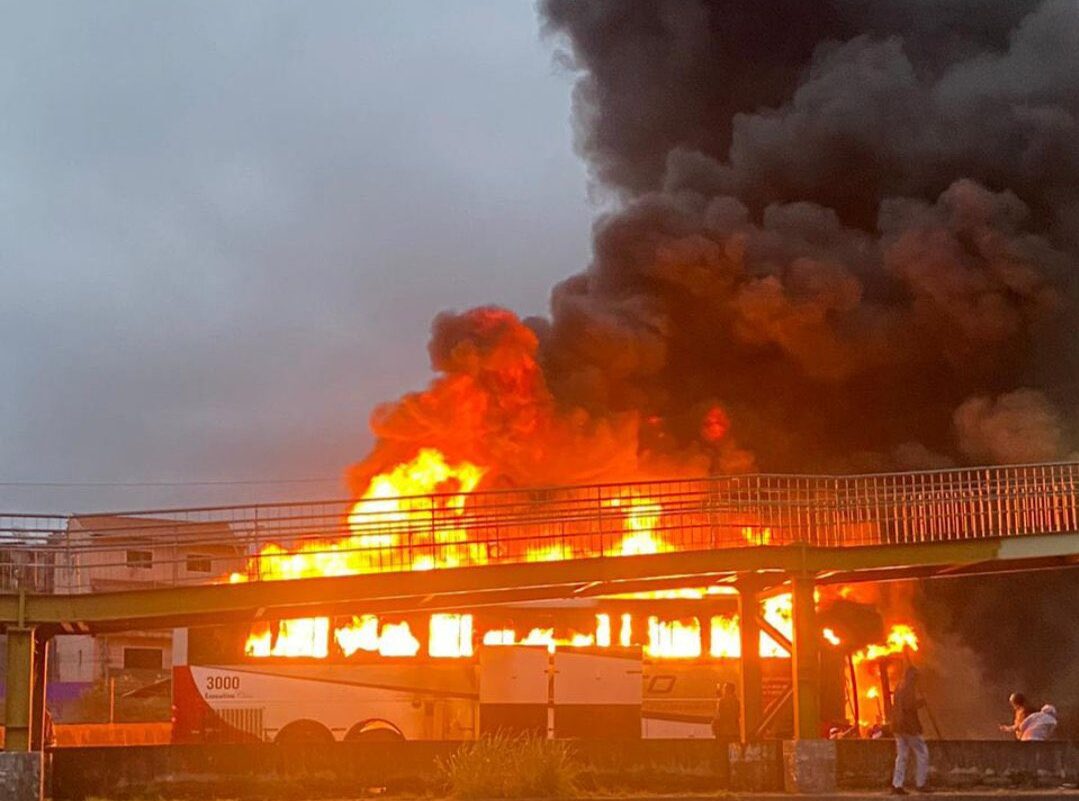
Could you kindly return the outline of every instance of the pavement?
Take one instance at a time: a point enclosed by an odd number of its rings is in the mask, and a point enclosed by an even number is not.
[[[1015,798],[1033,801],[1079,801],[1079,789],[1045,789],[1027,790],[1006,788],[997,790],[935,790],[927,796],[909,790],[909,798],[940,798],[949,801],[1002,801]],[[824,794],[810,794],[798,795],[778,793],[736,793],[726,797],[731,800],[744,798],[748,801],[794,801],[794,799],[812,799],[816,801],[861,801],[861,799],[871,799],[878,801],[883,798],[893,798],[885,789],[880,791],[849,791]]]

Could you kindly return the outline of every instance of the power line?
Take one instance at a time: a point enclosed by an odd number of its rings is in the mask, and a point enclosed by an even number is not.
[[[325,477],[319,478],[255,479],[209,481],[155,481],[133,482],[43,481],[0,481],[0,487],[107,488],[126,488],[205,486],[272,485],[291,484],[303,484],[339,482],[341,477]]]

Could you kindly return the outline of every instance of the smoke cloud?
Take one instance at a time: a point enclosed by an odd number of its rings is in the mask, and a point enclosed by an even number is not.
[[[1074,452],[1077,363],[1075,270],[1079,249],[1079,6],[1069,0],[899,3],[868,0],[821,2],[591,2],[545,0],[540,4],[547,29],[579,76],[574,98],[579,147],[598,185],[617,197],[616,210],[597,221],[593,263],[554,289],[551,320],[538,327],[547,380],[561,402],[599,414],[636,408],[671,422],[668,447],[685,447],[694,429],[672,425],[704,407],[719,406],[730,423],[726,434],[757,468],[772,470],[850,470],[1052,460]],[[1008,685],[1071,706],[1076,690],[1060,664],[1075,657],[1074,635],[1055,611],[1075,607],[1079,587],[1070,574],[927,584],[921,595],[922,617],[942,643],[955,632],[979,655],[987,687]],[[951,730],[984,736],[985,698],[955,705]],[[999,626],[1018,599],[1036,613],[1037,625]],[[942,698],[955,698],[955,670],[937,669]]]
[[[521,321],[505,310],[483,308],[436,318],[431,343],[432,385],[376,411],[371,424],[379,440],[373,455],[354,471],[355,481],[432,443],[489,467],[492,481],[535,484],[703,471],[850,471],[1058,459],[1074,451],[1079,307],[1075,278],[1079,241],[1079,9],[1073,0],[610,0],[540,0],[540,16],[562,64],[577,75],[573,101],[578,148],[609,211],[595,221],[592,262],[553,288],[549,317]],[[1001,596],[988,582],[980,602],[971,606],[953,589],[928,589],[929,600],[953,614],[927,616],[939,628],[960,630],[996,675],[1022,678],[1020,650],[999,648],[976,622],[998,620]],[[1032,604],[1075,590],[1075,582],[1028,582]]]
[[[430,356],[438,376],[430,389],[378,410],[372,423],[380,444],[360,475],[432,442],[481,459],[507,483],[610,479],[672,472],[903,469],[978,462],[1053,459],[1073,451],[1074,421],[1069,399],[1079,387],[1074,271],[1079,235],[1079,10],[1069,1],[891,3],[862,1],[590,2],[543,0],[539,12],[563,62],[578,74],[574,102],[579,147],[599,188],[618,200],[595,224],[593,261],[553,289],[549,317],[521,322],[505,311],[493,328],[490,309],[440,315],[434,326]]]

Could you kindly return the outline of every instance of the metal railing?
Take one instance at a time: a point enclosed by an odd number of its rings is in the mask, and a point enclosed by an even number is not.
[[[416,496],[391,500],[306,502],[66,516],[0,515],[0,591],[84,592],[141,587],[297,578],[312,575],[340,575],[755,546],[802,544],[825,547],[928,543],[1079,531],[1079,462],[851,476],[750,475]]]

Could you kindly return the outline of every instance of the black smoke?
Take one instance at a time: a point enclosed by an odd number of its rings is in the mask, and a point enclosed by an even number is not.
[[[1072,2],[843,1],[652,2],[543,0],[540,14],[565,63],[578,74],[574,97],[578,142],[598,186],[615,197],[615,210],[596,221],[593,263],[554,289],[550,320],[535,321],[546,380],[559,403],[600,416],[634,410],[665,421],[663,447],[688,446],[700,433],[700,416],[717,405],[727,414],[739,459],[713,469],[843,470],[1061,458],[1072,452],[1073,404],[1078,378],[1074,276],[1079,232],[1079,7]]]
[[[599,418],[635,411],[662,424],[662,437],[641,436],[639,448],[698,449],[702,417],[720,408],[728,448],[715,450],[712,468],[809,471],[911,468],[1066,458],[1074,452],[1076,434],[1079,213],[1079,5],[1072,0],[540,0],[540,15],[562,63],[577,74],[573,108],[579,150],[612,210],[596,221],[593,261],[553,291],[550,319],[533,320],[547,384],[558,403]],[[1075,707],[1075,627],[1070,623],[1079,588],[1074,572],[930,584],[921,595],[928,626],[958,631],[994,679],[1060,705]]]

